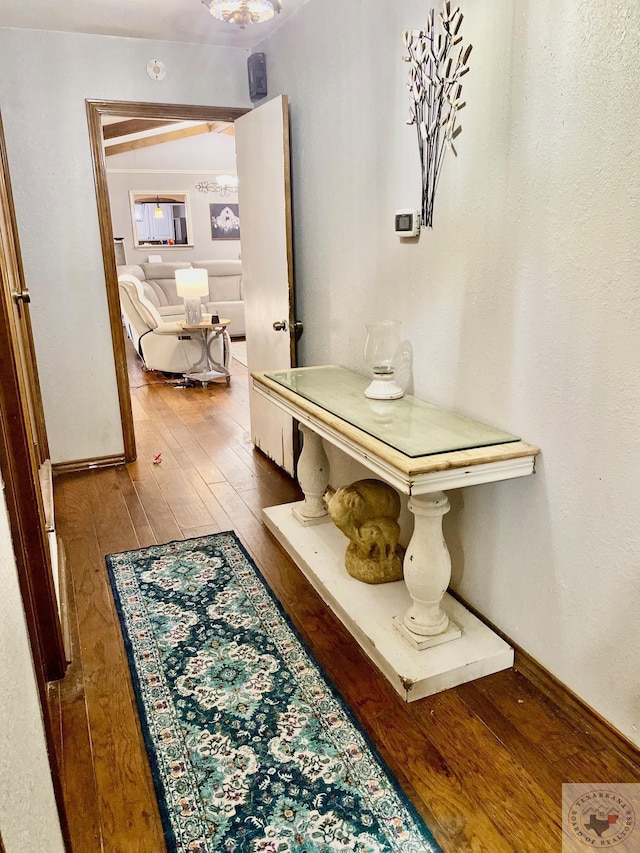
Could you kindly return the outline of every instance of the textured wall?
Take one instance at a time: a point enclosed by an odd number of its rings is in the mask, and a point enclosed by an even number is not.
[[[447,155],[436,201],[433,231],[423,231],[418,242],[401,244],[391,231],[395,208],[419,205],[418,162],[414,128],[405,125],[409,107],[401,31],[422,26],[429,4],[411,0],[402,3],[315,1],[259,48],[267,53],[271,92],[288,92],[291,108],[298,314],[306,326],[300,346],[304,364],[339,363],[361,369],[366,319],[393,315],[415,349],[415,393],[515,433],[543,448],[535,477],[450,493],[453,508],[445,526],[454,562],[453,581],[460,593],[632,740],[640,745],[640,492],[640,383],[637,376],[640,359],[640,251],[640,113],[638,109],[640,6],[631,0],[603,3],[503,0],[463,1],[465,40],[474,43],[457,159]]]
[[[640,412],[639,256],[640,138],[638,41],[640,8],[631,0],[593,3],[514,0],[463,1],[465,39],[474,43],[458,159],[446,159],[435,208],[435,228],[404,246],[392,233],[393,211],[419,202],[417,150],[413,129],[404,124],[408,111],[401,31],[422,25],[428,4],[414,0],[391,4],[378,0],[312,0],[266,44],[271,93],[287,92],[291,99],[296,268],[303,363],[340,362],[360,369],[365,319],[392,314],[415,349],[416,393],[519,434],[543,449],[536,477],[451,493],[453,509],[445,525],[454,560],[454,583],[464,596],[622,731],[640,745],[640,623],[639,534]],[[84,97],[246,105],[245,53],[115,39],[0,30],[0,96],[28,282],[34,293],[33,319],[54,461],[119,452],[121,445],[84,107]],[[152,54],[164,59],[169,74],[161,85],[146,78],[145,63]]]
[[[25,851],[45,851],[53,853],[64,850],[50,775],[39,700],[9,530],[2,483],[0,502],[0,642],[0,833],[7,853],[21,853]]]
[[[109,191],[114,234],[124,236],[128,263],[139,263],[147,260],[148,253],[161,253],[164,261],[193,261],[213,259],[238,259],[240,252],[240,241],[211,240],[210,203],[237,203],[237,191],[225,199],[218,194],[198,192],[195,188],[200,181],[212,181],[216,173],[236,174],[234,137],[221,133],[208,133],[107,157]],[[189,193],[194,248],[143,247],[134,249],[129,190],[178,191]]]
[[[124,100],[228,106],[250,106],[246,81],[246,52],[239,49],[180,44],[25,30],[0,29],[0,98],[26,278],[32,294],[32,316],[52,462],[98,457],[122,452],[122,438],[105,289],[85,104],[85,99]],[[162,82],[150,80],[145,69],[150,57],[163,59],[168,73]]]

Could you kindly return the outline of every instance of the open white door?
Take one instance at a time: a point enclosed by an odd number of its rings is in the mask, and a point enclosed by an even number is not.
[[[241,226],[241,245],[247,348],[247,363],[249,372],[290,368],[295,365],[295,335],[288,108],[287,96],[279,96],[235,121],[236,154],[239,183],[238,191]],[[290,474],[294,474],[293,419],[253,391],[250,384],[250,412],[253,443],[276,463]]]

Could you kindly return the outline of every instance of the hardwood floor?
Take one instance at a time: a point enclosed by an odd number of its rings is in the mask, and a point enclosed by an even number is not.
[[[252,448],[248,431],[248,397],[246,369],[232,361],[232,384],[179,390],[156,373],[143,374],[134,356],[129,363],[139,461],[125,467],[62,475],[55,480],[56,518],[66,551],[72,624],[73,661],[64,680],[51,686],[50,700],[57,724],[59,757],[74,853],[162,853],[165,849],[156,800],[142,739],[123,645],[109,587],[104,554],[230,529],[237,532],[322,667],[362,724],[446,853],[530,853],[561,851],[561,783],[566,782],[639,782],[640,765],[629,759],[569,702],[555,701],[517,670],[506,671],[408,705],[399,699],[260,522],[261,507],[298,499],[298,486]]]

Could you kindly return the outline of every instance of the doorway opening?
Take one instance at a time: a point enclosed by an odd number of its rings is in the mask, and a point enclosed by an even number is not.
[[[87,100],[86,104],[95,181],[99,223],[112,340],[123,438],[124,452],[122,462],[133,462],[136,457],[136,447],[124,328],[122,325],[116,266],[116,251],[111,211],[103,137],[103,120],[114,118],[163,122],[219,122],[232,123],[250,110],[245,108],[155,104],[138,102],[100,101]],[[158,248],[158,244],[150,246],[150,252]],[[169,246],[161,243],[161,249]]]

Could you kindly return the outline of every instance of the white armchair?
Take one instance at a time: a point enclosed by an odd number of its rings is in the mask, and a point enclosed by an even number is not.
[[[187,373],[201,356],[201,347],[198,341],[192,339],[191,335],[185,332],[177,321],[165,321],[156,308],[145,296],[142,284],[136,276],[123,272],[118,278],[121,309],[125,327],[128,335],[147,369],[180,374]],[[217,361],[224,364],[223,342],[221,338],[212,345],[218,347],[217,355],[214,348],[213,354]]]

